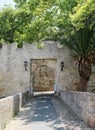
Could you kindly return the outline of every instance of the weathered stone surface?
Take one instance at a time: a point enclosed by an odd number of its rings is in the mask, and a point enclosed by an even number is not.
[[[6,97],[5,96],[5,91],[4,93],[5,89],[4,87],[0,87],[0,98]]]
[[[54,59],[49,60],[47,59],[48,60],[42,59],[43,60],[39,59],[40,60],[35,59],[33,60],[31,60],[31,68],[30,72],[31,70],[31,75],[33,78],[33,82],[34,82],[33,84],[34,88],[33,86],[33,91],[53,91],[54,89],[54,77],[55,77],[54,73],[56,70],[56,65],[57,61]]]
[[[18,112],[21,108],[24,103],[29,99],[29,91],[25,91],[25,92],[17,94],[17,95],[6,97],[8,98],[0,99],[0,130],[2,130],[5,126],[6,128],[7,123],[12,119],[14,115],[18,113]]]
[[[0,87],[4,87],[4,95],[6,96],[15,94],[21,92],[30,88],[32,94],[33,86],[33,82],[30,82],[31,78],[30,77],[30,63],[31,59],[56,59],[57,63],[56,61],[56,68],[54,67],[51,69],[55,68],[54,75],[55,75],[54,79],[54,83],[57,87],[57,88],[58,93],[60,90],[76,90],[79,86],[79,77],[78,73],[77,68],[74,63],[72,58],[71,58],[69,50],[66,47],[60,48],[59,49],[56,43],[57,42],[54,42],[46,41],[43,49],[39,49],[37,48],[37,44],[25,44],[24,43],[23,48],[16,48],[16,43],[10,44],[3,44],[3,46],[0,50]],[[64,61],[64,67],[63,71],[61,71],[60,62]],[[25,61],[27,61],[28,62],[27,71],[25,71],[24,62]],[[51,61],[52,66],[55,66],[52,62]]]
[[[66,91],[61,91],[60,94],[61,99],[66,102],[71,109],[80,117],[80,119],[84,120],[88,125],[94,128],[95,128],[95,94],[88,92],[82,92]]]
[[[87,91],[91,92],[95,92],[95,73],[92,73],[88,82],[87,87]]]

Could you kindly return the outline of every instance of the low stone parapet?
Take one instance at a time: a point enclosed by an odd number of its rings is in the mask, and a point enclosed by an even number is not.
[[[95,128],[95,94],[93,93],[88,92],[84,92],[68,91],[61,91],[60,93],[60,97],[73,111],[77,114],[79,118],[85,121],[90,127]]]
[[[16,95],[11,96],[1,99],[0,100],[0,130],[4,129],[5,126],[6,128],[6,126],[11,119],[19,112],[21,108],[29,98],[30,96],[29,95],[29,91],[24,91],[26,92],[16,94]]]

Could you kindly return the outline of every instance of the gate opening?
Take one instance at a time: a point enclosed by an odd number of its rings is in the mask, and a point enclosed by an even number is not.
[[[30,62],[30,81],[33,89],[33,93],[47,93],[45,94],[50,93],[54,93],[55,76],[56,74],[56,66],[57,60],[55,59],[32,59]]]

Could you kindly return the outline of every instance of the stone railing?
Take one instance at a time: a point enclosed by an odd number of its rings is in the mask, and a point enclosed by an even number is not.
[[[61,91],[60,93],[60,97],[73,111],[77,114],[79,118],[85,121],[90,127],[95,128],[95,94],[93,93],[88,92],[84,92],[68,91]]]
[[[11,96],[1,99],[0,100],[0,130],[4,129],[5,126],[6,128],[6,126],[11,119],[19,112],[21,108],[29,98],[30,96],[29,95],[29,91],[24,91],[26,92],[16,94],[16,95]]]

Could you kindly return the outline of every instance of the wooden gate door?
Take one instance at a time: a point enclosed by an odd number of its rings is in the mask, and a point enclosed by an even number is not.
[[[33,85],[33,91],[37,92],[42,91],[54,91],[54,73],[55,69],[51,66],[53,66],[55,62],[55,60],[51,60],[39,59],[34,59],[32,60],[31,61],[31,75],[30,75],[32,79],[31,81],[34,83],[32,83]]]

